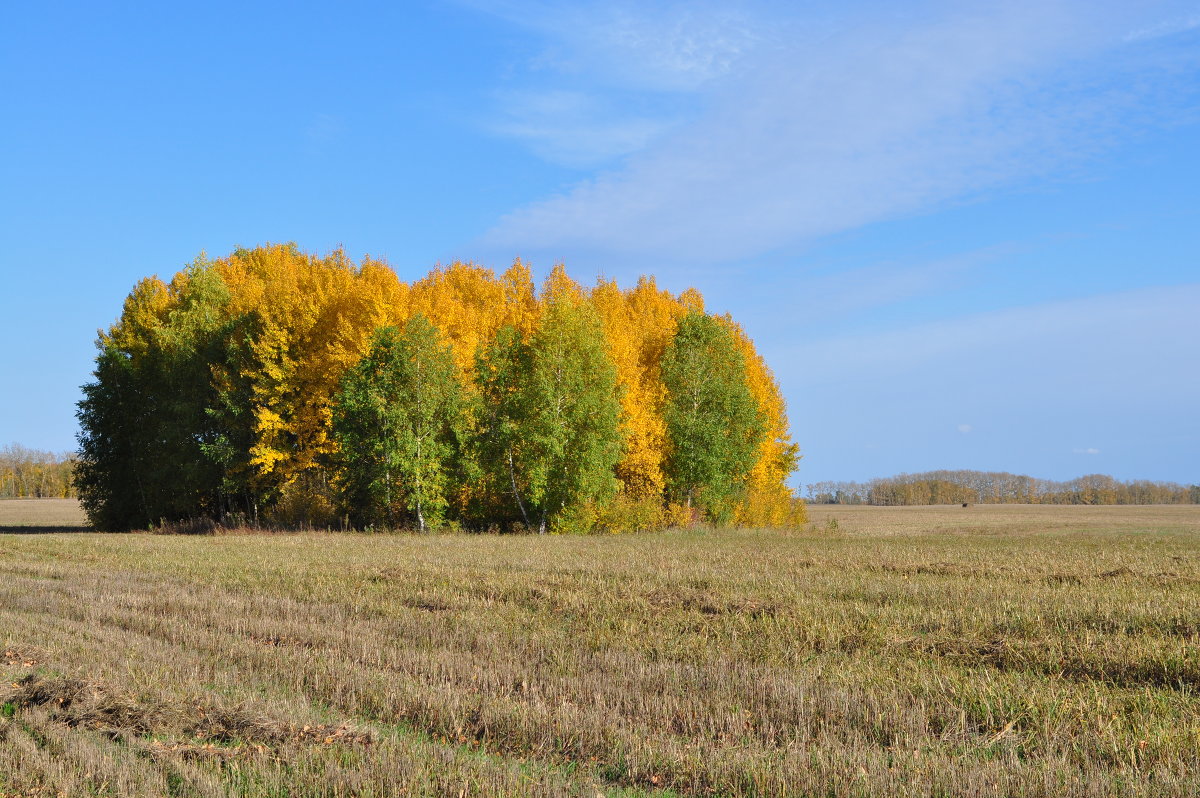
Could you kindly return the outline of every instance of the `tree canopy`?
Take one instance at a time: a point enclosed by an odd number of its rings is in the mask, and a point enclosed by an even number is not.
[[[320,257],[291,245],[265,245],[212,260],[203,255],[167,282],[151,276],[133,287],[119,320],[99,336],[94,380],[84,387],[77,483],[85,507],[98,527],[120,529],[202,517],[251,523],[330,525],[347,516],[355,523],[527,527],[556,529],[619,528],[618,508],[652,524],[682,517],[673,509],[694,498],[709,520],[759,526],[795,523],[804,510],[785,483],[797,460],[779,387],[743,330],[730,318],[707,314],[697,291],[670,294],[646,276],[626,290],[605,279],[585,289],[557,265],[538,291],[527,266],[519,261],[501,274],[470,263],[453,263],[407,284],[386,263],[367,257],[357,264],[339,250]],[[725,398],[705,405],[704,436],[678,419],[689,366]]]

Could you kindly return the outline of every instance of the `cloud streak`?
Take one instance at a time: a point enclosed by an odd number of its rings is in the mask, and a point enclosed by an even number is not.
[[[1200,395],[1200,375],[1162,366],[1164,362],[1186,362],[1195,357],[1195,341],[1200,340],[1200,320],[1194,311],[1200,304],[1200,284],[1151,288],[1008,309],[916,325],[880,333],[841,336],[785,348],[778,353],[785,361],[804,363],[807,385],[836,384],[855,374],[870,374],[879,381],[929,370],[971,374],[988,373],[988,380],[1037,393],[1039,402],[1054,399],[1041,391],[1048,383],[1028,379],[1031,372],[1046,370],[1058,388],[1073,382],[1077,387],[1070,394],[1086,395],[1088,390],[1104,388],[1108,399],[1114,390],[1133,395],[1151,396],[1157,384],[1165,381],[1176,394]]]
[[[491,127],[494,132],[523,140],[533,151],[546,160],[571,167],[584,168],[643,149],[671,125],[667,120],[649,115],[641,116],[615,113],[611,105],[587,93],[567,90],[543,90],[539,91],[509,91],[498,94],[498,103],[503,109]]]
[[[658,91],[693,91],[729,73],[767,34],[745,4],[706,2],[631,3],[622,1],[561,3],[532,0],[465,0],[462,4],[542,35],[543,44],[526,66],[539,73],[562,73],[574,83]]]
[[[623,164],[505,215],[486,236],[485,243],[501,250],[610,253],[712,263],[749,257],[803,244],[820,236],[924,210],[1049,170],[1103,148],[1116,123],[1114,107],[1136,105],[1137,95],[1110,66],[1131,43],[1128,31],[1151,26],[1165,13],[1156,6],[1133,13],[1120,4],[1060,2],[986,4],[970,10],[932,5],[901,16],[807,20],[747,6],[737,13],[737,25],[697,11],[669,31],[670,10],[640,16],[633,10],[562,12],[539,23],[543,34],[579,51],[566,61],[547,60],[575,80],[646,90],[693,94],[699,111],[648,122],[607,154],[627,156]],[[546,152],[545,124],[528,131],[510,122],[504,129]]]

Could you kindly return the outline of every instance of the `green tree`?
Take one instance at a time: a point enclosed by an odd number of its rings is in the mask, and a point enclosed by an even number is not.
[[[472,413],[478,428],[471,438],[466,466],[472,480],[481,487],[476,500],[485,506],[477,508],[479,519],[487,521],[520,520],[527,528],[531,526],[529,513],[524,496],[528,492],[524,473],[518,474],[517,462],[522,459],[522,431],[526,416],[519,386],[528,368],[528,349],[519,330],[510,325],[500,328],[493,340],[479,351],[476,358],[476,410]],[[494,500],[502,496],[511,497],[516,516]]]
[[[93,526],[103,530],[121,530],[149,524],[151,516],[138,464],[143,442],[138,419],[145,416],[146,397],[137,387],[136,371],[127,354],[110,345],[99,342],[93,381],[82,387],[83,395],[77,414],[80,425],[78,440],[79,460],[74,477],[81,503]]]
[[[607,501],[618,489],[614,468],[621,455],[620,410],[616,370],[605,351],[603,330],[592,306],[565,298],[549,302],[537,331],[525,342],[514,329],[504,329],[480,360],[480,382],[487,427],[484,462],[492,468],[494,484],[506,481],[523,520],[543,533],[551,526],[561,526],[572,511],[587,503]]]
[[[229,295],[222,281],[202,257],[166,286],[154,279],[141,282],[130,295],[121,320],[99,338],[94,382],[83,386],[84,397],[78,405],[80,458],[74,479],[83,505],[95,526],[105,529],[129,529],[161,522],[220,515],[220,467],[204,454],[204,445],[218,433],[208,411],[216,400],[209,374],[227,323],[224,310]]]
[[[666,472],[670,499],[684,503],[689,509],[696,503],[715,521],[725,522],[731,517],[734,503],[754,463],[765,428],[747,382],[745,361],[730,333],[712,317],[693,310],[681,319],[675,334],[662,358],[662,377],[668,393],[664,416],[668,441]]]
[[[438,331],[425,316],[418,314],[409,320],[402,332],[394,327],[382,327],[373,336],[368,354],[345,375],[334,405],[333,430],[344,464],[345,497],[359,520],[394,523],[403,510],[414,518],[420,531],[443,520],[448,506],[449,483],[454,470],[463,405],[451,349],[442,343]]]

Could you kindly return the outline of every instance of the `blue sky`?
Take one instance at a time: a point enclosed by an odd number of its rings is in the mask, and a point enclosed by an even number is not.
[[[438,261],[471,260],[502,269],[518,254],[543,273],[558,260],[580,281],[653,273],[671,290],[699,287],[713,310],[733,312],[755,339],[783,386],[803,459],[796,484],[944,468],[1007,470],[1058,479],[1099,471],[1122,477],[1200,482],[1200,3],[1060,0],[1001,3],[575,3],[469,0],[449,3],[26,4],[6,11],[0,54],[0,306],[6,338],[0,349],[0,441],[56,450],[73,448],[78,386],[89,379],[95,331],[113,321],[134,281],[148,274],[170,275],[202,250],[221,255],[237,245],[293,240],[306,250],[385,256],[404,279],[417,279]]]

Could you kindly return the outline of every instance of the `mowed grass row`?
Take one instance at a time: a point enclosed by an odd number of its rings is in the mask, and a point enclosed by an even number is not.
[[[805,534],[748,531],[583,537],[531,537],[322,534],[220,537],[124,535],[11,535],[0,538],[0,793],[143,795],[598,795],[1194,795],[1200,792],[1200,527],[1199,508],[813,508],[814,524]]]

